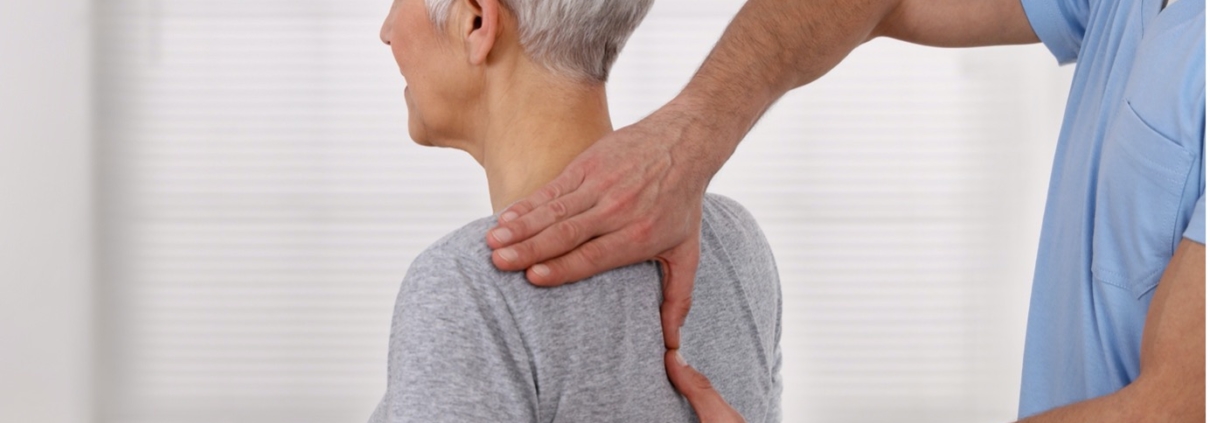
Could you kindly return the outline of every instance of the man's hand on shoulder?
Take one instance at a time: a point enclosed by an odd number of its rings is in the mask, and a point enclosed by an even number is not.
[[[725,158],[697,160],[710,143],[689,139],[704,132],[693,127],[689,117],[666,108],[641,121],[607,135],[574,160],[560,176],[540,190],[504,210],[499,217],[499,226],[488,233],[486,242],[493,249],[492,260],[501,270],[516,271],[528,269],[527,278],[538,286],[555,286],[577,281],[614,268],[650,260],[660,261],[664,272],[665,300],[661,309],[666,343],[671,348],[679,347],[679,329],[690,307],[692,288],[699,257],[702,202],[706,186]]]

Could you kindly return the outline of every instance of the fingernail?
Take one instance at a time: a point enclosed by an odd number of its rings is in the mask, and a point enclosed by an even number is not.
[[[511,248],[506,248],[498,251],[500,257],[504,260],[508,262],[515,262],[518,257],[516,252]]]
[[[674,352],[676,362],[681,366],[686,366],[687,364],[686,360],[683,357],[679,352],[679,351]]]
[[[532,267],[533,272],[538,275],[544,277],[550,275],[550,270],[548,266],[542,264],[538,264]]]
[[[508,211],[501,215],[501,220],[505,222],[509,222],[516,219],[518,216],[518,214],[512,211]]]
[[[505,228],[495,229],[497,230],[492,231],[492,236],[500,242],[506,243],[510,241],[513,237],[511,231]]]

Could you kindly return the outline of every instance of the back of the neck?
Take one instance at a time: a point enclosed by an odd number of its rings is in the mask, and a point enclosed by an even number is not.
[[[485,106],[487,117],[479,159],[487,174],[493,210],[497,212],[540,188],[553,179],[577,156],[597,140],[612,131],[603,84],[579,84],[563,81],[551,81],[540,78],[521,78],[505,88],[490,93]]]

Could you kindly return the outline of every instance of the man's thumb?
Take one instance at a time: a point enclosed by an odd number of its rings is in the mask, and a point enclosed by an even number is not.
[[[666,352],[665,361],[666,369],[670,380],[674,386],[689,402],[698,416],[701,423],[743,423],[744,419],[731,407],[713,387],[709,380],[686,363],[684,359],[677,350],[670,350]]]
[[[700,254],[700,237],[695,235],[690,239],[657,258],[662,264],[664,276],[663,285],[663,302],[661,306],[661,321],[666,348],[672,350],[680,348],[680,330],[686,319],[691,307],[694,282]]]

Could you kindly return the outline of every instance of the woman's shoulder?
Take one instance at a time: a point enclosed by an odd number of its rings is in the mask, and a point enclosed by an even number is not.
[[[403,291],[428,290],[458,290],[481,291],[509,277],[509,272],[503,272],[495,268],[491,261],[491,250],[486,244],[485,235],[494,224],[495,218],[489,216],[469,223],[443,236],[424,250],[411,262],[403,283]]]
[[[434,255],[451,255],[469,259],[477,259],[486,256],[490,258],[490,250],[486,243],[486,232],[495,225],[496,220],[495,216],[488,216],[473,221],[441,237],[422,252],[421,257],[427,254]]]
[[[720,243],[729,250],[746,249],[753,251],[769,251],[768,243],[755,217],[738,201],[722,195],[707,192],[703,202],[702,226],[703,246],[708,245],[711,240]]]

